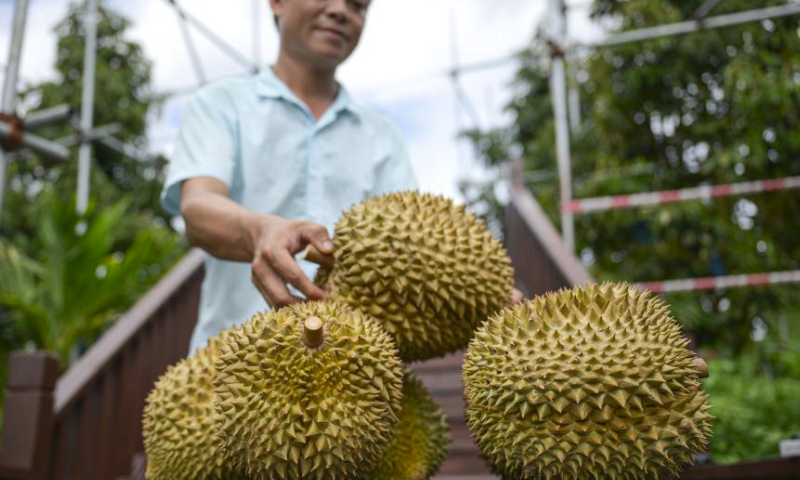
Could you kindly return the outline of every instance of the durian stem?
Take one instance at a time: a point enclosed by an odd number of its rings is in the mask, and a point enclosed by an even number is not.
[[[329,254],[325,254],[319,251],[313,244],[309,244],[305,250],[303,255],[303,259],[304,259],[328,269],[333,269],[335,261],[334,256]]]
[[[304,344],[310,349],[317,349],[324,341],[324,336],[323,321],[318,317],[312,316],[305,319],[303,325],[303,332],[301,338]]]

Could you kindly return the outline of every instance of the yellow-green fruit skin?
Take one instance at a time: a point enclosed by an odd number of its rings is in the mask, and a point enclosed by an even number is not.
[[[143,438],[147,460],[146,477],[150,480],[229,480],[239,478],[231,468],[221,450],[218,434],[219,420],[213,404],[214,390],[212,383],[215,376],[214,366],[219,354],[219,345],[231,332],[226,330],[216,337],[210,339],[206,347],[198,350],[194,356],[183,360],[172,366],[157,381],[147,398],[143,416]]]
[[[375,470],[365,477],[369,480],[426,480],[436,473],[447,455],[450,442],[449,428],[446,417],[425,386],[412,372],[407,371],[404,378],[403,387],[402,410],[398,424],[394,427],[394,433]]]
[[[571,289],[563,289],[508,308],[489,319],[476,334],[467,351],[463,368],[467,405],[467,423],[484,457],[508,479],[657,479],[663,474],[674,474],[691,461],[691,453],[705,451],[711,434],[708,397],[701,389],[697,368],[691,364],[695,357],[663,300],[627,284],[606,283]]]
[[[400,412],[403,369],[392,340],[375,320],[338,302],[308,302],[254,315],[223,344],[215,381],[216,408],[224,423],[221,431],[224,447],[239,471],[244,471],[250,480],[276,480],[291,479],[338,480],[358,478],[374,467],[387,444]],[[324,342],[316,349],[308,348],[302,341],[303,322],[314,315],[324,322]]]
[[[474,331],[482,321],[509,303],[513,286],[513,272],[508,255],[502,245],[486,228],[483,221],[445,197],[406,191],[375,197],[352,207],[342,215],[335,228],[334,237],[335,265],[332,270],[320,269],[315,281],[324,287],[329,298],[341,301],[378,319],[396,341],[402,359],[407,362],[434,358],[466,347]]]

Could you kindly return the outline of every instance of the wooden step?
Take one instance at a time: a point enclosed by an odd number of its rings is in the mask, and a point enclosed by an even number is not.
[[[429,389],[433,396],[459,394],[463,395],[464,387],[462,382],[460,370],[437,370],[433,371],[424,371],[418,372],[418,376],[422,382]]]
[[[500,477],[492,475],[482,475],[439,475],[432,477],[432,480],[500,480]]]
[[[444,356],[445,357],[436,358],[420,362],[416,362],[409,364],[409,367],[416,372],[427,372],[441,370],[454,370],[461,371],[463,360],[463,350],[455,353]]]

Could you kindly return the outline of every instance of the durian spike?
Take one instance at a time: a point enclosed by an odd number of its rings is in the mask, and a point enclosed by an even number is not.
[[[303,255],[303,259],[311,262],[321,266],[327,269],[333,269],[335,260],[334,256],[330,254],[325,254],[319,251],[313,244],[309,244],[305,250]]]
[[[698,371],[699,378],[707,378],[709,375],[709,369],[707,363],[703,359],[698,357],[692,361],[692,365],[696,367]]]
[[[305,319],[303,325],[303,332],[301,338],[304,344],[310,349],[317,349],[324,341],[324,336],[323,321],[318,317],[312,316]]]

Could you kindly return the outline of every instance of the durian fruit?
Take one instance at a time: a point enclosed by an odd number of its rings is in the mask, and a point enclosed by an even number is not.
[[[438,404],[436,404],[425,386],[412,372],[406,371],[403,383],[403,397],[401,401],[402,410],[398,424],[394,428],[394,433],[375,470],[366,476],[366,480],[426,480],[436,473],[447,455],[450,440],[449,427],[445,416]]]
[[[219,420],[213,404],[214,390],[212,384],[215,374],[214,365],[219,355],[219,346],[230,334],[230,330],[225,330],[216,337],[211,338],[206,347],[198,350],[194,356],[183,360],[172,366],[158,379],[147,398],[143,416],[143,437],[147,461],[146,477],[150,480],[225,480],[242,478],[231,469],[219,447],[221,446],[217,433]]]
[[[563,289],[508,308],[492,317],[478,330],[466,353],[463,371],[467,403],[467,422],[484,457],[509,479],[642,479],[677,473],[683,464],[691,461],[691,454],[705,450],[711,434],[708,398],[698,380],[698,368],[676,321],[670,316],[668,305],[656,296],[625,284],[606,283],[571,289]]]
[[[357,478],[374,468],[387,445],[400,411],[403,368],[392,340],[375,320],[360,312],[336,302],[308,302],[258,314],[250,319],[223,344],[215,381],[216,407],[222,421],[221,435],[224,447],[239,472],[243,471],[250,480],[272,480],[295,479],[335,480]]]
[[[378,319],[394,338],[404,361],[426,360],[465,348],[480,322],[509,303],[513,286],[513,273],[508,256],[502,245],[487,229],[483,221],[445,197],[408,191],[371,198],[355,205],[342,215],[335,228],[333,241],[335,262],[332,268],[320,267],[315,281],[325,289],[328,298],[346,303]]]

